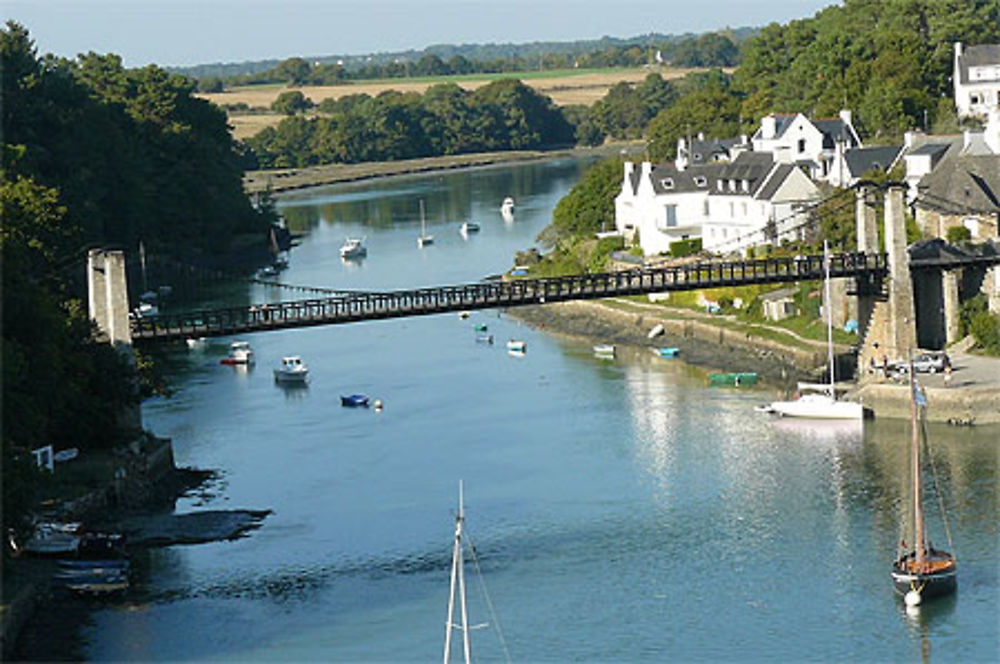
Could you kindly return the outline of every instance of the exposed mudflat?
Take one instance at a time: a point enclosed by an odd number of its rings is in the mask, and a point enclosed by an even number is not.
[[[185,514],[160,514],[127,516],[113,524],[114,529],[126,535],[129,546],[168,546],[178,544],[192,544],[235,539],[260,526],[263,520],[270,514],[270,510],[209,510]]]

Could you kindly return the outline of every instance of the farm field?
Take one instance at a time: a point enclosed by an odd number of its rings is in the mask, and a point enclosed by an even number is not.
[[[497,79],[515,77],[549,97],[558,105],[590,105],[603,97],[612,86],[620,82],[639,83],[650,73],[658,73],[666,79],[680,78],[696,69],[664,67],[630,69],[572,70],[549,72],[519,72],[508,74],[492,74],[361,81],[329,86],[303,86],[299,88],[305,96],[317,104],[328,98],[334,99],[353,94],[366,94],[374,96],[389,90],[423,93],[432,85],[453,82],[468,90],[475,90]],[[252,113],[242,112],[230,113],[229,120],[235,138],[242,139],[253,135],[268,126],[276,125],[284,116],[267,111],[280,93],[290,89],[283,85],[264,85],[238,88],[218,93],[205,93],[197,95],[219,105],[244,104],[259,111]]]

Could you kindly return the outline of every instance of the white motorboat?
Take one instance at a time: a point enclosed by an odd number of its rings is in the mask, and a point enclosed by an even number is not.
[[[502,217],[506,220],[512,220],[513,218],[515,203],[513,198],[508,196],[503,201],[500,210]]]
[[[507,341],[506,346],[507,350],[521,353],[526,352],[526,341],[520,340],[511,339]]]
[[[221,360],[221,364],[234,365],[246,365],[253,364],[255,360],[254,355],[249,343],[245,341],[235,341],[231,343],[229,353],[227,357]]]
[[[364,238],[354,238],[348,237],[340,248],[340,254],[342,258],[349,259],[365,257],[367,254],[367,250],[364,244]]]
[[[471,233],[479,232],[481,226],[475,222],[467,221],[462,224],[460,228],[460,232],[463,236],[467,236]]]
[[[863,419],[864,409],[860,403],[840,400],[836,399],[835,382],[835,370],[832,335],[832,314],[829,271],[829,248],[824,242],[825,268],[825,301],[824,308],[827,320],[827,335],[829,384],[823,385],[800,386],[800,396],[793,400],[772,402],[765,410],[780,416],[815,419]],[[812,392],[803,391],[803,387],[813,388]]]
[[[308,367],[304,364],[299,356],[289,356],[282,358],[281,366],[274,368],[274,377],[276,381],[286,383],[300,384],[306,381],[308,374]]]
[[[593,346],[593,350],[594,354],[598,356],[609,357],[614,357],[616,352],[615,346],[610,344],[601,344]]]
[[[417,239],[417,244],[419,248],[423,248],[423,247],[433,243],[434,239],[433,235],[427,235],[425,222],[424,205],[423,199],[419,201],[420,206],[420,210],[421,232]]]

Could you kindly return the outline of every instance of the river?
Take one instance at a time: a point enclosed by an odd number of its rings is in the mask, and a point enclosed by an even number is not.
[[[473,632],[473,652],[480,661],[525,661],[988,661],[1000,653],[997,429],[932,427],[932,447],[960,565],[959,593],[909,615],[894,595],[888,574],[903,506],[907,433],[901,422],[884,421],[856,428],[795,426],[752,411],[770,392],[708,388],[702,370],[628,349],[612,361],[594,358],[588,342],[546,335],[494,310],[465,319],[446,315],[248,335],[259,361],[249,372],[219,365],[227,339],[199,351],[175,350],[169,358],[176,396],[144,403],[145,427],[173,440],[178,464],[220,470],[219,481],[178,503],[179,513],[209,508],[273,509],[261,528],[236,541],[152,550],[125,602],[97,605],[82,633],[82,655],[91,660],[434,661],[442,656],[458,480],[465,482],[466,530],[476,546],[479,569],[467,558],[470,621],[489,625]],[[529,247],[586,162],[566,161],[499,166],[308,191],[279,203],[292,229],[304,233],[283,282],[349,289],[395,289],[473,281],[509,268],[515,251]],[[274,384],[270,367],[286,354],[300,354],[312,372],[308,388],[287,390]],[[366,237],[367,259],[344,263],[336,251],[348,235]],[[341,408],[338,395],[358,392],[384,400],[384,411]],[[436,243],[418,250],[420,198]],[[302,295],[249,285],[252,302]],[[514,222],[504,223],[497,208],[507,194],[518,202]],[[508,337],[527,341],[525,356],[511,356],[503,346]],[[482,231],[463,239],[457,230],[465,219],[481,222]],[[931,505],[930,532],[944,545],[943,524]],[[477,343],[474,325],[487,325],[497,344]]]

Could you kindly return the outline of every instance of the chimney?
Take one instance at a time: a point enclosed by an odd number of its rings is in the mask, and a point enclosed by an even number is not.
[[[839,110],[839,116],[842,121],[847,125],[852,125],[852,111],[845,109]]]
[[[705,137],[704,132],[698,132],[697,137],[698,140],[700,141],[704,141],[705,139]]]
[[[652,165],[650,161],[645,161],[641,163],[641,180],[650,180],[652,173]]]
[[[776,118],[772,115],[768,115],[761,119],[761,131],[763,139],[771,139],[775,138],[776,132]]]
[[[914,131],[906,131],[904,134],[904,145],[907,151],[913,148],[914,135]]]
[[[741,134],[740,137],[740,144],[743,145],[747,145],[748,143],[748,136],[745,134]]]
[[[634,171],[634,163],[629,161],[624,161],[624,180],[625,186],[629,186],[629,182],[632,175]]]

